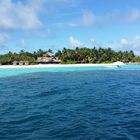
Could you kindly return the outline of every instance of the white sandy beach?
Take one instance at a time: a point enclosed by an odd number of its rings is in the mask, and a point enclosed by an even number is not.
[[[116,63],[104,64],[45,64],[31,65],[20,65],[22,66],[18,65],[1,65],[0,68],[42,68],[57,67],[95,67],[99,66],[110,67],[115,67],[119,65],[120,67],[120,65],[124,65],[125,64],[118,62],[114,62]]]

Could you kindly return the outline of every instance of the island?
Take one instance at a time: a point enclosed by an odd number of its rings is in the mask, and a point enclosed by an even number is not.
[[[30,52],[22,50],[19,52],[9,52],[5,54],[1,54],[0,57],[0,65],[7,66],[24,66],[31,65],[31,66],[35,65],[39,65],[40,66],[45,64],[46,65],[50,64],[55,65],[73,64],[73,65],[78,64],[94,65],[103,64],[111,64],[115,62],[129,63],[135,63],[139,64],[140,60],[140,56],[135,55],[133,51],[115,51],[110,48],[95,48],[97,47],[91,48],[84,47],[82,48],[77,47],[74,49],[64,48],[61,50],[59,50],[54,53],[53,52],[51,49],[48,49],[47,51],[39,49],[38,51]]]

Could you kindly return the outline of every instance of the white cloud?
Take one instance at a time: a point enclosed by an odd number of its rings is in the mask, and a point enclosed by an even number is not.
[[[66,4],[74,3],[75,4],[75,2],[74,2],[75,0],[55,0],[55,3]]]
[[[97,19],[97,18],[92,11],[86,10],[82,12],[81,16],[80,16],[76,18],[71,20],[72,21],[60,22],[54,23],[55,26],[62,27],[67,27],[65,26],[72,27],[77,27],[81,26],[88,27],[97,25],[98,20]]]
[[[2,33],[4,34],[0,34],[0,44],[3,43],[5,43],[8,39],[9,41],[10,36],[8,34]]]
[[[91,26],[95,27],[99,27],[112,24],[115,25],[113,24],[117,25],[121,23],[122,24],[127,24],[125,23],[129,24],[134,23],[140,21],[140,10],[135,8],[136,9],[130,9],[132,10],[121,12],[123,11],[113,11],[109,13],[106,13],[102,15],[98,15],[94,13],[94,12],[90,10],[86,10],[81,13],[81,16],[80,16],[76,18],[71,20],[72,21],[60,22],[54,24],[57,26],[62,27],[66,26],[71,27],[76,27],[80,26],[85,27],[91,27]]]
[[[74,47],[83,47],[85,45],[78,40],[71,36],[69,39],[70,45],[72,45]]]
[[[88,11],[84,11],[82,17],[82,21],[83,25],[87,26],[91,26],[96,24],[96,16],[92,13],[94,12]]]
[[[138,35],[137,35],[131,39],[124,38],[119,40],[120,41],[113,41],[108,44],[109,46],[110,47],[116,50],[125,50],[123,51],[128,50],[132,50],[136,53],[134,54],[140,55],[140,36]]]
[[[26,44],[24,39],[22,39],[20,43],[20,47],[22,48],[26,48]]]
[[[102,46],[95,38],[91,38],[90,41],[94,47],[98,48]]]
[[[129,44],[129,43],[127,39],[124,38],[120,40],[120,44],[124,46],[130,45]]]
[[[15,3],[11,0],[1,0],[0,9],[0,29],[7,30],[21,30],[30,29],[34,29],[38,28],[42,26],[42,24],[38,17],[39,11],[42,5],[40,4],[38,4],[38,6],[35,4],[33,4],[37,2],[34,2],[31,6],[31,2],[27,1],[26,3],[22,3],[21,1]]]
[[[137,22],[135,21],[140,20],[140,10],[138,9],[134,9],[128,14],[127,19],[127,21],[130,22]]]
[[[127,23],[129,24],[134,23],[140,21],[140,9],[134,8],[131,9],[127,11],[122,11],[124,12],[120,11],[115,11],[111,13],[107,14],[104,15],[100,17],[100,21],[103,23],[111,23],[116,24],[121,23],[125,24]]]
[[[7,50],[7,46],[5,44],[10,38],[10,36],[8,34],[4,33],[0,33],[0,50],[4,51]]]

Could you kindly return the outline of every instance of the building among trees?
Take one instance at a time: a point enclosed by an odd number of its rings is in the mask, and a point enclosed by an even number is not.
[[[19,66],[24,65],[29,65],[29,61],[14,61],[13,60],[12,65],[16,65],[14,66],[19,65],[21,65]]]
[[[95,48],[97,47],[91,48],[85,48],[87,47],[79,48],[77,47],[74,49],[63,48],[62,50],[58,50],[54,55],[53,52],[53,51],[49,49],[48,51],[43,50],[39,49],[38,51],[30,52],[29,52],[22,50],[19,53],[15,52],[9,52],[5,54],[1,54],[0,57],[0,64],[3,65],[23,65],[46,64],[56,64],[60,63],[65,64],[87,63],[112,63],[118,61],[120,61],[126,63],[140,63],[140,56],[135,55],[133,51],[115,51],[110,48]]]
[[[45,55],[44,53],[42,57],[38,57],[37,59],[37,63],[40,64],[57,64],[61,63],[61,60],[57,57],[56,57],[51,53],[47,52]]]

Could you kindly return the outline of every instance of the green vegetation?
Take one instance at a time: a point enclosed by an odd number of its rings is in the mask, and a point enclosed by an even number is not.
[[[31,64],[36,64],[36,60],[38,56],[39,57],[43,56],[43,54],[45,54],[50,51],[52,50],[44,51],[40,49],[36,52],[30,53],[31,52],[26,52],[22,50],[18,53],[14,53],[10,52],[6,54],[2,55],[0,55],[0,63],[3,65],[9,65],[13,63],[15,61],[28,61],[30,65]]]
[[[117,61],[121,61],[126,63],[129,62],[140,62],[140,57],[134,55],[133,51],[121,51],[117,52],[113,50],[110,48],[98,48],[100,49],[95,48],[95,47],[91,49],[89,48],[78,48],[78,47],[74,49],[68,49],[64,48],[61,52],[60,50],[54,54],[62,60],[62,63],[111,63]]]
[[[111,63],[117,61],[121,61],[126,63],[129,62],[140,62],[140,57],[135,55],[133,52],[134,51],[121,51],[117,52],[113,50],[110,48],[95,48],[95,47],[91,49],[89,48],[78,48],[78,47],[74,49],[68,49],[64,48],[62,51],[58,50],[54,55],[63,61],[60,63],[66,64],[85,63]],[[46,51],[39,49],[39,50],[32,53],[28,52],[26,52],[22,50],[18,53],[14,53],[10,52],[6,54],[2,55],[0,55],[0,64],[5,65],[11,64],[15,61],[27,61],[31,64],[36,64],[36,61],[37,57],[41,57],[48,52],[52,53],[52,50],[50,49],[47,51]]]

